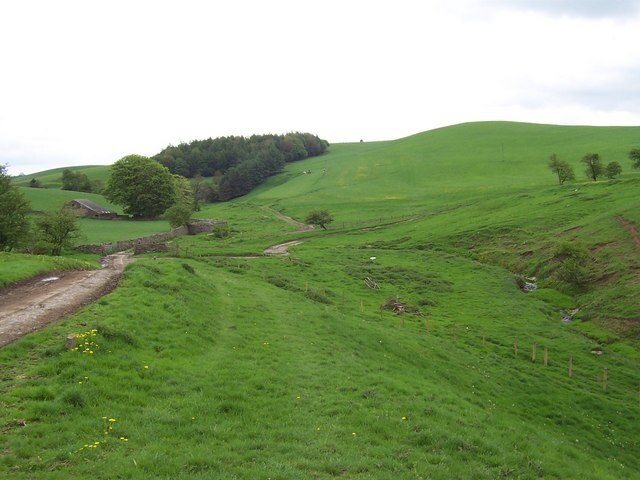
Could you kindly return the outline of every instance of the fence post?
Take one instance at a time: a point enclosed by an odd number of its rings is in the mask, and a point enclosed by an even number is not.
[[[484,352],[485,348],[485,335],[483,335],[482,338],[482,349]]]
[[[532,361],[535,362],[536,358],[536,343],[533,343],[532,348]]]
[[[455,343],[457,339],[457,335],[456,324],[454,321],[452,324],[452,332],[453,340]]]
[[[544,349],[544,354],[543,358],[544,362],[544,366],[547,366],[548,364],[548,350],[546,345]]]
[[[427,317],[425,320],[425,325],[426,335],[429,336],[430,334],[429,321]]]
[[[518,352],[518,343],[517,336],[515,336],[514,339],[514,356],[518,357],[517,356]]]
[[[569,377],[572,377],[573,369],[573,360],[571,355],[569,358],[569,367],[568,371]]]
[[[608,368],[606,367],[604,368],[603,377],[603,390],[606,392],[608,388]]]

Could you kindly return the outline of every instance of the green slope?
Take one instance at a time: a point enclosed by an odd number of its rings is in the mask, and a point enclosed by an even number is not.
[[[110,166],[106,165],[90,165],[86,166],[75,166],[52,169],[27,175],[18,176],[13,178],[13,182],[20,186],[29,186],[30,179],[38,179],[45,188],[60,188],[62,185],[62,174],[64,170],[78,171],[85,174],[93,181],[99,180],[106,183],[110,170]]]
[[[620,181],[582,182],[559,187],[545,165],[552,151],[577,166],[581,155],[592,150],[627,167],[624,156],[640,132],[638,128],[561,127],[504,123],[463,124],[391,142],[333,146],[330,155],[297,163],[243,199],[207,207],[199,215],[229,220],[230,237],[205,235],[176,239],[178,256],[140,258],[128,268],[120,288],[77,315],[1,350],[0,475],[15,478],[220,478],[493,479],[498,478],[603,479],[640,477],[640,423],[637,330],[640,259],[635,242],[618,218],[637,223],[639,174],[626,169]],[[554,250],[562,240],[583,244],[589,253],[589,285],[582,289],[558,281]],[[276,216],[270,206],[301,219],[313,207],[327,207],[337,218],[328,231],[297,232]],[[97,330],[87,351],[66,352],[62,346],[67,333]],[[305,240],[286,257],[259,256],[268,245],[294,239]],[[421,315],[395,315],[379,307],[392,297],[420,310]],[[527,295],[518,289],[514,273],[537,275],[541,290]],[[572,325],[560,321],[560,308],[582,308]],[[376,282],[378,289],[368,288],[365,277]]]
[[[385,142],[332,145],[329,155],[287,166],[284,176],[272,180],[248,196],[252,201],[273,203],[301,218],[310,209],[320,205],[336,209],[345,220],[360,218],[365,211],[375,215],[396,212],[406,213],[419,208],[431,209],[463,200],[467,201],[498,192],[514,192],[531,187],[553,185],[555,180],[547,166],[548,157],[552,152],[573,165],[579,181],[586,181],[580,161],[585,152],[599,152],[605,163],[616,160],[623,165],[623,177],[629,175],[628,150],[640,145],[640,127],[583,127],[540,125],[504,122],[487,122],[463,124],[431,131],[395,141]],[[301,174],[305,170],[311,170],[311,174]]]

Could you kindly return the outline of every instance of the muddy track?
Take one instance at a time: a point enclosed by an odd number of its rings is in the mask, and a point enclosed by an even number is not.
[[[630,233],[633,240],[637,248],[640,248],[640,233],[636,225],[631,221],[622,216],[617,216],[616,219],[621,225],[622,227]]]
[[[296,230],[300,232],[305,231],[314,230],[316,226],[312,225],[308,225],[293,219],[272,208],[267,206],[261,207],[266,211],[272,214],[284,222],[296,227]]]
[[[12,342],[29,333],[40,329],[69,315],[113,290],[117,286],[125,267],[131,260],[131,254],[115,254],[105,258],[102,269],[89,271],[65,271],[45,274],[0,290],[0,347]]]
[[[291,241],[271,246],[264,250],[264,255],[272,256],[279,255],[288,255],[288,249],[289,247],[301,244],[304,241],[300,240]]]

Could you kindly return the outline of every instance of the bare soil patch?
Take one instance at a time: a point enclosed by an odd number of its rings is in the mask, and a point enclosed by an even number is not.
[[[273,256],[274,255],[288,255],[288,248],[302,243],[302,240],[295,240],[271,246],[264,250],[264,254]]]
[[[0,290],[0,347],[12,342],[29,333],[40,329],[69,315],[113,290],[117,285],[126,265],[131,261],[131,254],[115,254],[104,258],[102,269],[89,271],[63,271],[44,274]]]

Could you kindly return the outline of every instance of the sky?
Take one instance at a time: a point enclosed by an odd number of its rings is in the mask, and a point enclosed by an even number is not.
[[[393,139],[461,122],[496,120],[585,125],[640,125],[640,0],[321,0],[146,1],[0,0],[0,161],[14,175],[73,165],[110,164],[131,153],[151,156],[171,144],[218,136],[309,131],[333,143]]]

